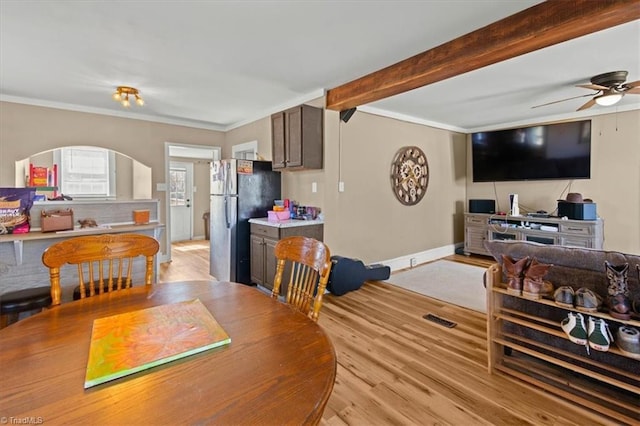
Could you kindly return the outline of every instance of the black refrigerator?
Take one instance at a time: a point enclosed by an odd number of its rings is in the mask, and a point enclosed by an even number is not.
[[[211,163],[210,250],[210,274],[218,280],[251,284],[250,265],[250,218],[266,218],[268,211],[272,209],[275,200],[281,198],[281,174],[273,171],[271,162],[231,159],[215,161]]]

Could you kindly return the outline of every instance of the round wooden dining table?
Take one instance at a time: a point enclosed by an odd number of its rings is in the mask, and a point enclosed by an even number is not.
[[[252,287],[235,283],[211,281],[184,281],[137,287],[83,299],[58,306],[20,321],[0,331],[0,421],[5,424],[24,423],[63,424],[206,424],[227,425],[250,424],[279,425],[318,424],[333,387],[336,371],[336,355],[332,344],[323,330],[309,318]],[[99,318],[198,298],[232,339],[228,344],[86,389],[84,385],[93,321]]]

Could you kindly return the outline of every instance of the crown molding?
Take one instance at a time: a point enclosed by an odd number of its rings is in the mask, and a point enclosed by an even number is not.
[[[188,120],[154,116],[124,111],[116,111],[108,109],[91,107],[74,104],[42,100],[6,95],[0,95],[0,101],[67,110],[71,111],[97,114],[139,120],[155,122],[165,124],[176,125],[208,130],[212,130],[226,132],[267,117],[274,113],[305,103],[325,97],[325,89],[316,89],[316,90],[292,99],[284,103],[255,114],[251,117],[235,123],[226,126],[217,124],[193,120]]]
[[[378,108],[366,106],[361,106],[356,109],[361,112],[363,112],[407,122],[436,128],[461,133],[468,133],[467,129],[460,127],[438,122],[427,120],[409,115],[393,112]]]
[[[225,128],[225,132],[251,123],[264,118],[269,117],[273,114],[308,102],[316,100],[325,96],[325,89],[316,89],[316,90],[292,99],[282,104],[267,109],[255,114],[251,117],[230,125]]]
[[[358,111],[412,123],[460,133],[469,134],[477,132],[491,131],[510,128],[532,126],[546,123],[582,119],[601,115],[618,113],[636,110],[640,110],[640,103],[621,106],[604,107],[587,111],[575,111],[570,113],[551,115],[524,120],[501,123],[497,123],[485,126],[468,128],[455,126],[444,123],[427,120],[409,115],[397,113],[377,108],[365,106],[358,107]]]
[[[226,127],[224,126],[204,122],[178,119],[141,114],[122,111],[116,111],[107,109],[50,101],[4,95],[0,95],[0,101],[14,103],[51,108],[110,116],[145,121],[155,122],[165,124],[176,125],[207,130],[226,131]]]

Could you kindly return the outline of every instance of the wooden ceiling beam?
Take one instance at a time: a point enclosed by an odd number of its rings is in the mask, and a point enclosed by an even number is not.
[[[549,0],[424,52],[335,88],[328,90],[326,98],[326,108],[341,111],[395,95],[518,56],[618,25],[640,19],[640,0]]]

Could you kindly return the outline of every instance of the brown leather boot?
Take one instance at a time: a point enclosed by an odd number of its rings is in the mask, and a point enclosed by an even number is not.
[[[553,265],[551,264],[544,264],[540,263],[534,258],[533,258],[525,273],[522,296],[536,300],[545,297],[552,297],[554,289],[553,283],[542,279]]]
[[[524,274],[524,270],[527,268],[530,258],[527,256],[515,262],[511,257],[502,254],[503,264],[507,278],[507,293],[515,295],[521,295],[523,286],[522,281]]]
[[[609,310],[609,314],[615,318],[625,320],[631,319],[631,305],[630,294],[628,286],[628,274],[629,264],[614,265],[605,260],[605,267],[607,278],[609,282],[608,289],[607,303]]]

